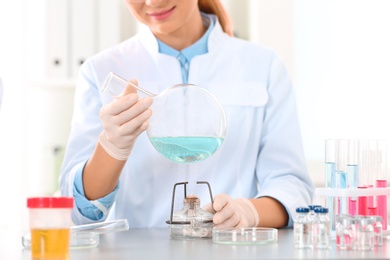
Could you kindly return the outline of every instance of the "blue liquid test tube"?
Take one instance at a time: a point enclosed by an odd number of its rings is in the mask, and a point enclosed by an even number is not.
[[[325,142],[325,187],[328,188],[336,188],[336,147],[337,140],[333,139],[326,139]],[[335,202],[336,198],[331,196],[327,196],[326,198],[325,205],[329,210],[329,214],[331,225],[331,230],[335,232],[335,206],[337,205]]]
[[[340,139],[336,145],[337,152],[336,163],[336,176],[337,188],[342,189],[347,189],[347,183],[348,175],[347,171],[348,151],[348,140],[346,139]],[[348,201],[346,197],[343,196],[338,198],[338,209],[337,213],[340,214],[347,214],[348,212]]]

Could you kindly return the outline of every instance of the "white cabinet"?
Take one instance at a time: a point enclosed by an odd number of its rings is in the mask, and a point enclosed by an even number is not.
[[[29,79],[40,81],[48,79],[72,79],[76,78],[79,67],[87,58],[100,51],[122,41],[135,33],[137,26],[129,11],[122,0],[40,0],[28,7],[28,39],[29,43],[27,47],[29,67]]]
[[[45,69],[48,77],[55,78],[66,78],[70,75],[68,70],[69,64],[69,59],[68,55],[69,51],[68,44],[68,31],[71,29],[69,25],[68,19],[69,7],[68,0],[60,0],[52,1],[48,0],[46,7],[46,16],[47,21],[44,28],[46,32],[45,39],[47,45],[45,59]]]

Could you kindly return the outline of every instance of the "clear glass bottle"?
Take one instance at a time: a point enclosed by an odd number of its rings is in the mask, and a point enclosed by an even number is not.
[[[356,237],[356,222],[354,217],[348,214],[339,214],[341,215],[336,215],[336,245],[338,249],[343,250],[351,250],[355,249]]]
[[[313,222],[313,247],[316,249],[329,249],[330,247],[330,240],[331,232],[330,219],[328,213],[328,208],[320,207],[318,207],[313,210],[316,214],[316,215]]]
[[[311,221],[313,221],[315,217],[316,213],[315,213],[314,209],[318,207],[323,207],[320,205],[310,205],[308,206],[309,210],[309,214],[308,215],[310,216],[308,216]]]
[[[208,212],[204,210],[200,207],[200,200],[197,196],[193,195],[188,195],[184,200],[184,207],[180,210],[172,214],[172,221],[167,221],[168,224],[170,224],[170,237],[174,239],[190,239],[211,238],[212,234],[213,223],[212,219],[214,214]]]
[[[296,215],[294,221],[293,230],[294,228],[294,247],[297,248],[312,248],[312,222],[309,217],[309,208],[305,207],[299,207],[297,208],[296,209]]]
[[[358,217],[357,215],[357,249],[360,250],[372,250],[374,247],[375,238],[374,225],[373,227],[375,220],[370,216],[363,216],[359,215]]]
[[[374,246],[379,247],[381,247],[383,244],[383,236],[382,238],[383,233],[382,216],[376,215],[378,216],[372,216],[372,217],[374,220],[373,228],[374,230]]]
[[[322,207],[322,205],[310,204],[312,205],[308,205],[309,210],[310,210],[309,214],[314,215],[314,209],[320,207]]]

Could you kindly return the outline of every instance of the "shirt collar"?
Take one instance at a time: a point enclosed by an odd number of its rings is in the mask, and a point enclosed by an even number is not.
[[[159,52],[165,54],[177,57],[181,54],[182,55],[186,58],[189,63],[194,56],[204,54],[208,52],[208,40],[210,33],[212,30],[215,24],[215,16],[209,15],[204,13],[200,13],[202,14],[202,19],[205,25],[209,25],[205,33],[200,39],[190,46],[180,51],[177,50],[169,46],[157,39],[158,44],[159,48]]]
[[[216,16],[212,14],[206,14],[202,13],[202,17],[203,16],[209,17],[210,24],[205,34],[194,44],[185,49],[191,48],[199,42],[205,41],[203,47],[205,44],[205,52],[196,54],[204,54],[208,52],[213,51],[213,49],[218,48],[218,45],[221,44],[221,39],[229,36],[224,33],[218,21]],[[142,43],[149,51],[151,53],[157,53],[171,55],[171,54],[163,52],[160,49],[159,42],[150,30],[146,25],[140,24],[140,32],[138,35],[139,39]],[[170,48],[177,52],[175,54],[179,53],[178,51],[168,46]],[[172,55],[176,57],[178,55]],[[194,54],[191,58],[195,56]],[[193,48],[196,49],[196,47]]]

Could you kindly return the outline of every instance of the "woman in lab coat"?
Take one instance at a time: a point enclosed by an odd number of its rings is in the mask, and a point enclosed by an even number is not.
[[[292,218],[296,207],[311,204],[313,185],[306,168],[297,114],[294,92],[284,65],[273,50],[233,37],[231,23],[219,0],[124,0],[134,17],[146,26],[135,36],[88,59],[81,67],[77,82],[72,127],[60,177],[61,195],[74,196],[76,202],[73,212],[73,221],[77,224],[103,221],[108,218],[127,219],[131,227],[165,227],[170,215],[173,186],[177,182],[188,182],[188,193],[195,194],[200,198],[202,206],[210,202],[209,190],[202,185],[196,185],[196,181],[208,181],[215,196],[213,207],[216,212],[213,219],[216,228],[258,226],[279,227],[292,226]],[[166,159],[153,148],[145,132],[151,113],[152,98],[139,98],[129,85],[122,95],[114,100],[99,90],[110,71],[141,85],[152,93],[158,93],[172,85],[185,82],[199,85],[211,91],[220,101],[226,113],[228,125],[226,137],[220,149],[208,159],[194,164],[179,164]],[[211,204],[204,207],[211,211]]]

